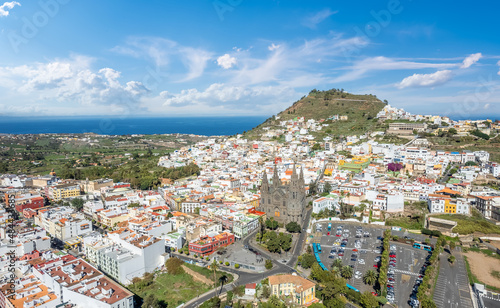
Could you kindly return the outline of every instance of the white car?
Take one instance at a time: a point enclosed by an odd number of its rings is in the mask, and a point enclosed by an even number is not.
[[[365,262],[364,259],[360,259],[359,258],[358,263],[362,265],[366,263]]]

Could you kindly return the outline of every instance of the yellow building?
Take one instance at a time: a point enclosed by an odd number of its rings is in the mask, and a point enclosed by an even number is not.
[[[284,296],[290,296],[296,304],[302,305],[304,306],[312,303],[316,301],[315,292],[315,283],[309,280],[296,275],[288,274],[281,275],[269,276],[269,282],[271,289],[271,294],[275,295],[279,297]]]
[[[78,184],[58,184],[60,185],[56,185],[49,187],[48,192],[49,197],[54,200],[58,200],[75,197],[80,196],[80,188]]]
[[[445,210],[444,208],[445,213],[452,214],[456,214],[456,204],[452,204],[449,199],[446,199],[445,202]]]

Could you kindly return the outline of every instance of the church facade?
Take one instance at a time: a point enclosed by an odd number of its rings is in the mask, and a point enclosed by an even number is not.
[[[306,197],[303,170],[300,171],[300,177],[297,173],[294,165],[290,182],[283,185],[278,175],[277,168],[275,167],[271,184],[269,183],[266,172],[264,172],[261,188],[261,196],[260,209],[266,213],[267,218],[273,218],[278,222],[286,224],[290,222],[295,222],[302,226],[303,221],[305,217]]]

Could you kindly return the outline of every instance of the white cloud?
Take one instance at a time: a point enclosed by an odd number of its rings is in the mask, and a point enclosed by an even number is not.
[[[268,45],[268,49],[271,51],[273,51],[281,47],[279,46],[281,45],[277,45],[273,43],[269,46]]]
[[[470,55],[463,60],[463,63],[460,68],[468,68],[479,60],[482,56],[482,54],[480,53],[476,53]]]
[[[341,82],[357,80],[365,75],[368,71],[385,70],[397,70],[416,69],[435,68],[439,69],[456,67],[457,63],[434,63],[426,62],[404,61],[400,61],[381,56],[376,57],[367,58],[357,62],[353,65],[344,69],[350,69],[350,71],[334,79],[333,82]]]
[[[498,70],[497,74],[500,75],[500,61],[498,61],[497,64],[499,67],[499,72]]]
[[[228,109],[245,109],[252,108],[252,112],[260,108],[268,108],[275,104],[280,104],[280,109],[288,105],[291,99],[295,98],[297,94],[292,88],[280,86],[263,86],[249,87],[230,85],[219,83],[212,84],[203,91],[198,91],[196,88],[184,90],[177,94],[162,94],[162,97],[166,97],[164,102],[164,106],[173,107],[183,107],[196,105],[199,106],[207,106],[222,107]]]
[[[246,53],[239,55],[238,60],[239,66],[239,70],[234,70],[234,77],[233,82],[246,85],[272,82],[284,85],[295,84],[296,76],[303,76],[307,75],[312,78],[308,80],[327,81],[323,75],[331,72],[326,66],[318,64],[317,60],[321,59],[322,63],[326,63],[329,61],[334,61],[344,54],[345,50],[357,46],[368,44],[366,40],[360,37],[343,38],[340,34],[326,38],[319,38],[307,41],[297,46],[292,46],[285,44],[281,44],[279,48],[275,50],[264,59],[255,58]],[[302,86],[310,86],[310,81],[308,84]]]
[[[328,8],[326,8],[312,15],[308,16],[302,21],[302,25],[312,29],[315,29],[317,25],[329,17],[339,12],[337,11],[332,11]]]
[[[71,104],[116,106],[121,109],[130,111],[140,109],[139,100],[150,91],[142,83],[135,81],[130,81],[124,84],[119,83],[120,72],[109,68],[103,68],[97,71],[90,69],[93,59],[83,56],[73,56],[68,59],[60,59],[49,62],[15,67],[0,67],[0,81],[4,79],[10,79],[9,88],[15,91],[20,98],[25,97],[50,102],[56,101]]]
[[[117,46],[111,49],[114,52],[138,58],[144,58],[153,61],[157,67],[162,67],[167,66],[173,60],[180,60],[188,70],[183,77],[173,77],[178,81],[182,82],[191,80],[200,77],[204,73],[207,63],[214,56],[211,52],[198,48],[183,46],[174,41],[167,39],[155,37],[129,37],[126,41],[125,46]]]
[[[188,73],[180,82],[188,81],[200,77],[204,73],[207,63],[212,57],[212,53],[204,50],[188,47],[184,47],[180,49],[182,55],[181,60],[185,65],[188,69]]]
[[[0,6],[0,17],[5,17],[9,15],[9,10],[13,9],[17,4],[17,6],[21,6],[21,4],[20,3],[16,1],[11,1],[13,2],[5,2],[1,5]]]
[[[405,78],[398,84],[398,88],[403,89],[401,88],[414,87],[430,87],[443,84],[450,80],[452,77],[452,71],[448,70],[443,70],[430,74],[415,74],[411,76]]]
[[[222,56],[218,57],[217,62],[218,65],[223,68],[226,69],[232,68],[233,66],[237,64],[237,61],[235,57],[231,57],[229,54],[225,54]]]

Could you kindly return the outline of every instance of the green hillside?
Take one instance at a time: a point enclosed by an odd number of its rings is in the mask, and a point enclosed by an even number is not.
[[[303,97],[288,108],[278,114],[279,120],[274,117],[270,118],[263,123],[245,134],[250,139],[256,138],[263,133],[263,127],[278,128],[279,121],[292,119],[298,117],[305,117],[306,120],[311,119],[319,120],[323,119],[331,125],[320,133],[315,133],[321,138],[327,135],[340,136],[360,134],[378,129],[382,130],[386,128],[379,124],[376,118],[377,113],[386,105],[375,96],[370,94],[364,95],[351,94],[337,89],[333,89],[325,91],[319,91],[314,88],[308,95]],[[349,118],[344,121],[331,121],[327,119],[335,115],[346,116]]]

